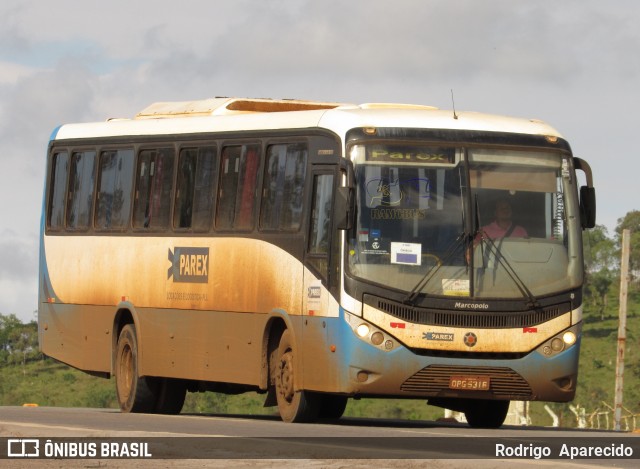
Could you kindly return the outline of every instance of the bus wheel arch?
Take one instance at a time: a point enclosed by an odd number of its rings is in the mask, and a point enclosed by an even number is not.
[[[271,389],[275,384],[274,378],[275,374],[275,360],[281,335],[287,328],[286,319],[282,316],[278,315],[269,319],[264,330],[262,349],[262,370],[260,384],[260,389]],[[275,406],[275,401],[271,404]]]
[[[133,324],[135,328],[135,323],[133,315],[129,309],[119,308],[114,317],[112,329],[112,337],[111,372],[112,376],[115,376],[116,366],[116,357],[119,337],[124,327],[129,324]]]

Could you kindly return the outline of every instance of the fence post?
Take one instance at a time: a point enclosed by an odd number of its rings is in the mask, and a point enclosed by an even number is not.
[[[614,431],[621,431],[621,424],[623,393],[624,357],[626,341],[626,327],[627,305],[628,281],[629,260],[630,248],[630,229],[624,229],[622,233],[622,255],[621,262],[619,324],[618,335],[615,386],[614,421]]]

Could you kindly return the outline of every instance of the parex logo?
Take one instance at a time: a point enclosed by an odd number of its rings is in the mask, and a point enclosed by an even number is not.
[[[172,265],[168,270],[168,275],[167,279],[173,278],[174,283],[208,283],[209,248],[185,247],[175,247],[173,253],[170,248],[168,251],[168,259]]]

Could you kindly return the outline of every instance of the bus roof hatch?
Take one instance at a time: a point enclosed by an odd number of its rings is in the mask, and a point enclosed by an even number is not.
[[[254,113],[278,112],[331,109],[345,105],[341,103],[318,102],[288,99],[277,100],[271,99],[236,98],[217,97],[203,100],[176,102],[155,102],[137,114],[134,119],[150,119],[223,115]]]

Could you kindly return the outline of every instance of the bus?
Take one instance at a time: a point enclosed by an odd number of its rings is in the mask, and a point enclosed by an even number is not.
[[[543,121],[437,109],[420,105],[377,103],[359,104],[266,99],[214,98],[197,101],[154,103],[132,118],[63,125],[53,130],[48,147],[41,230],[38,321],[41,352],[91,375],[115,379],[117,399],[122,412],[180,413],[187,392],[260,393],[286,423],[341,418],[349,398],[411,398],[464,414],[472,427],[498,428],[504,423],[510,401],[568,402],[575,396],[581,335],[583,267],[581,231],[595,225],[595,193],[589,164],[573,155],[567,140]]]

